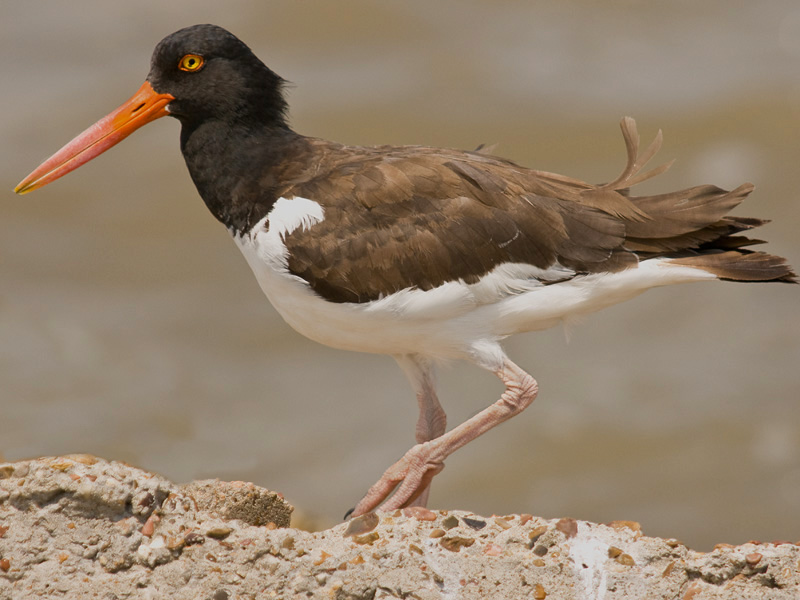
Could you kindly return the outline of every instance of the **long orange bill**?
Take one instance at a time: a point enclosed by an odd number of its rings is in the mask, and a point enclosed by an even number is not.
[[[23,194],[39,188],[72,171],[118,143],[142,126],[156,119],[168,115],[167,104],[175,98],[169,94],[160,94],[154,91],[149,82],[145,82],[135,95],[117,109],[103,118],[72,140],[38,167],[15,188],[16,193]]]

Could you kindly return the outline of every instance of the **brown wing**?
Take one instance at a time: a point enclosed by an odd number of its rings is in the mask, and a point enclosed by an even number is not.
[[[457,278],[472,283],[502,262],[527,263],[546,270],[557,262],[572,268],[591,271],[609,258],[624,240],[624,225],[620,220],[601,211],[563,199],[536,195],[522,187],[512,171],[519,168],[496,160],[483,161],[470,154],[454,152],[423,152],[419,149],[396,149],[365,159],[355,171],[346,163],[323,178],[294,187],[292,193],[322,203],[326,219],[307,231],[296,231],[287,237],[290,271],[308,281],[312,288],[328,300],[340,302],[367,302],[411,286],[426,290]]]
[[[723,216],[753,189],[746,185],[730,192],[708,185],[663,195],[638,198],[628,197],[628,187],[665,171],[669,164],[643,173],[642,169],[660,147],[661,135],[640,155],[634,120],[624,118],[622,125],[629,160],[621,176],[609,184],[594,185],[559,175],[527,169],[509,161],[473,152],[415,147],[345,148],[327,144],[313,178],[295,184],[284,193],[316,200],[324,207],[325,219],[308,230],[296,230],[286,238],[290,271],[307,281],[318,294],[333,302],[366,302],[411,287],[427,290],[459,278],[471,284],[501,263],[526,263],[545,270],[558,264],[578,274],[619,270],[636,265],[639,256],[661,256],[673,252],[712,251],[716,240],[724,240],[720,249],[729,249],[752,243],[730,235],[763,223],[758,220]]]

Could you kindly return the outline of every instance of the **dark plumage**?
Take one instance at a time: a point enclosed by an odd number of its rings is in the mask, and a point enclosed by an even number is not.
[[[701,186],[657,196],[629,197],[629,186],[661,172],[662,168],[640,177],[645,162],[637,162],[638,139],[633,119],[621,122],[629,151],[627,171],[615,182],[599,186],[521,167],[509,161],[471,152],[420,147],[353,148],[318,140],[302,139],[311,155],[322,157],[308,181],[300,181],[280,194],[319,199],[326,211],[326,220],[312,230],[296,231],[287,238],[290,271],[306,280],[318,294],[333,302],[367,302],[411,286],[427,290],[457,278],[472,284],[501,263],[528,263],[545,270],[556,262],[580,274],[616,271],[635,266],[640,258],[694,256],[692,264],[713,270],[719,258],[705,262],[696,257],[728,250],[726,279],[790,281],[792,270],[781,261],[760,261],[766,270],[754,272],[751,258],[740,272],[734,266],[737,258],[751,254],[743,247],[756,242],[731,235],[764,224],[761,220],[724,216],[754,189],[747,183],[730,192],[713,186]],[[652,157],[660,143],[660,136],[643,156]]]

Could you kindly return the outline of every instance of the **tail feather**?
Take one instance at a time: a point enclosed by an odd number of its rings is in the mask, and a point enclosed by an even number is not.
[[[749,238],[745,236],[725,236],[708,243],[700,246],[699,249],[701,252],[705,250],[732,250],[744,248],[750,246],[768,243],[765,240]]]
[[[671,259],[670,264],[678,266],[687,266],[701,269],[716,275],[719,279],[742,282],[762,282],[771,281],[791,283],[798,283],[797,276],[784,258],[763,252],[755,252],[744,250],[732,250],[728,251],[715,251],[708,253]]]
[[[730,192],[712,185],[698,186],[666,194],[645,197],[631,198],[638,208],[652,218],[650,220],[630,223],[627,227],[627,235],[634,238],[668,238],[695,232],[719,221],[746,198],[755,187],[747,182]]]
[[[662,138],[660,130],[653,142],[640,155],[638,134],[634,120],[626,117],[621,123],[628,159],[626,167],[618,178],[610,183],[581,192],[581,199],[590,198],[592,194],[617,192],[626,195],[635,208],[635,219],[625,214],[625,236],[624,249],[635,254],[641,260],[652,258],[666,258],[671,265],[692,267],[709,272],[724,280],[757,282],[772,281],[798,283],[797,276],[784,258],[766,253],[749,250],[749,246],[765,243],[763,241],[736,234],[764,225],[768,220],[728,215],[755,189],[752,184],[746,183],[730,191],[711,185],[702,185],[666,194],[647,196],[630,196],[629,187],[664,172],[671,163],[643,172],[644,168],[660,149]]]
[[[582,255],[571,265],[577,272],[618,271],[630,268],[632,262],[656,258],[666,259],[667,264],[702,269],[722,279],[736,281],[777,281],[797,283],[797,276],[782,257],[747,249],[764,241],[737,234],[767,224],[768,220],[728,215],[755,189],[751,183],[745,183],[730,191],[711,185],[701,185],[660,195],[636,196],[630,194],[632,186],[665,172],[672,163],[644,170],[663,144],[660,130],[652,143],[640,152],[639,137],[635,121],[625,116],[620,124],[626,148],[627,162],[621,174],[609,183],[594,185],[561,175],[534,170],[535,179],[531,186],[537,195],[566,199],[608,215],[624,224],[624,239],[620,247],[612,249],[591,244],[590,262]],[[597,259],[596,251],[609,253],[605,261]]]
[[[752,229],[770,221],[743,217],[728,216],[715,223],[706,226],[700,229],[676,236],[659,238],[652,238],[626,237],[625,247],[643,258],[647,258],[664,254],[690,250],[730,249],[765,243],[761,240],[755,240],[742,236],[735,236],[735,234]]]

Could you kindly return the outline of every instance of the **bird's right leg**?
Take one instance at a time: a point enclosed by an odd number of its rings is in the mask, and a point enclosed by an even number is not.
[[[446,415],[437,397],[434,365],[430,360],[419,355],[401,355],[393,357],[406,375],[416,394],[419,410],[419,414],[415,432],[416,442],[421,444],[439,437],[446,432]],[[441,469],[434,472],[426,473],[427,484],[417,496],[408,504],[412,506],[426,506],[430,490],[430,481]]]

